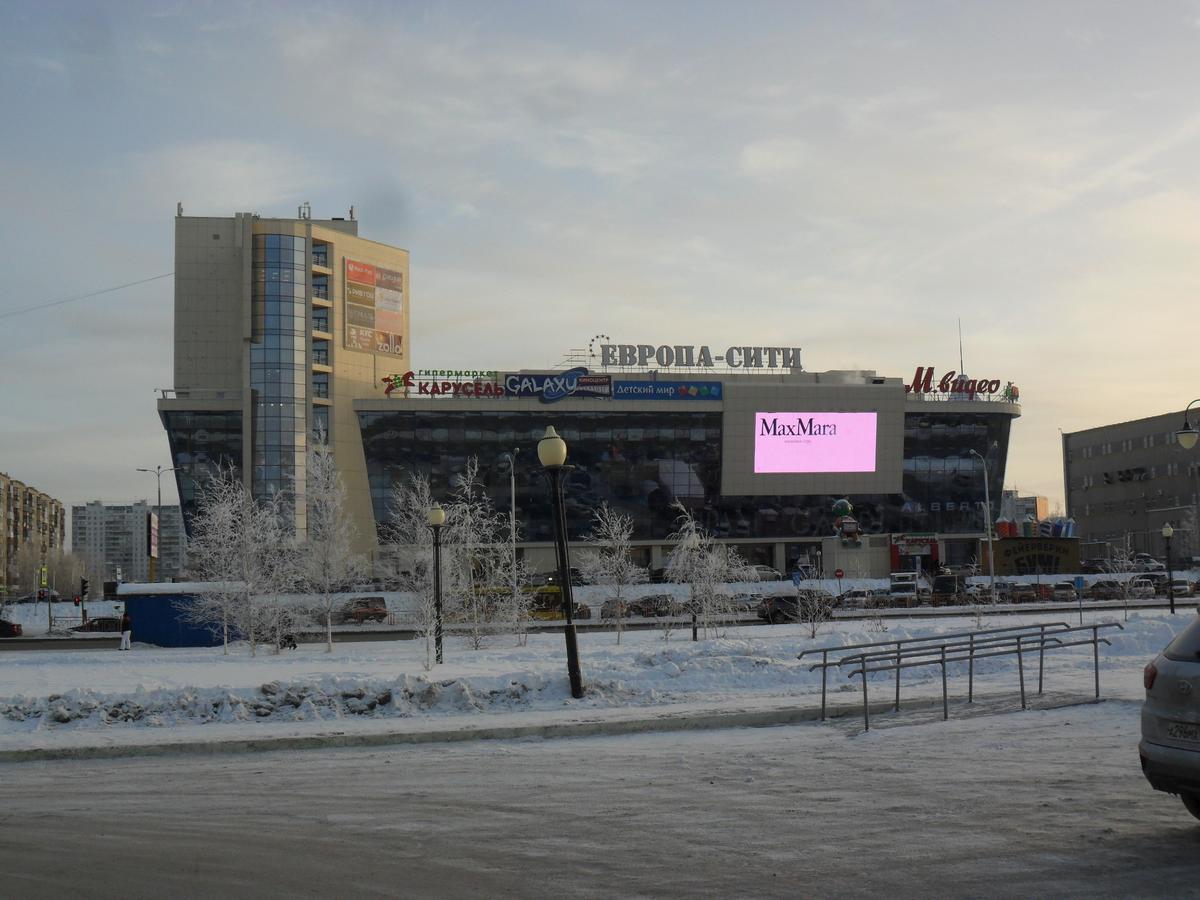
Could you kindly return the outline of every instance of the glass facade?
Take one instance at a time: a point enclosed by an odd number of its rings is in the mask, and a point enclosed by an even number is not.
[[[305,238],[288,235],[260,234],[254,236],[253,275],[253,326],[251,351],[251,384],[253,409],[252,490],[255,497],[263,498],[283,491],[290,493],[288,515],[299,530],[305,529],[305,466],[307,435],[308,338],[307,329],[309,258]]]
[[[198,490],[221,468],[231,468],[240,474],[242,467],[242,413],[238,411],[221,412],[165,411],[161,414],[167,432],[173,467],[177,467],[176,478],[185,525],[189,532],[191,520],[196,511]]]
[[[722,417],[720,413],[648,410],[644,412],[403,411],[358,413],[377,523],[389,522],[388,498],[392,484],[412,471],[429,475],[434,496],[445,499],[469,457],[478,457],[481,475],[499,511],[509,509],[509,476],[503,454],[517,448],[517,515],[525,541],[552,541],[548,497],[535,449],[546,425],[553,423],[568,444],[572,471],[565,492],[568,527],[573,540],[590,530],[592,510],[604,502],[633,518],[636,540],[663,540],[674,528],[673,501],[680,500],[716,537],[751,539],[821,538],[833,533],[832,503],[842,495],[736,497],[720,495]],[[867,533],[918,532],[967,533],[983,531],[985,517],[982,463],[969,453],[973,449],[986,458],[994,510],[1001,494],[1010,422],[1006,414],[911,414],[906,414],[903,494],[851,496],[856,516]]]

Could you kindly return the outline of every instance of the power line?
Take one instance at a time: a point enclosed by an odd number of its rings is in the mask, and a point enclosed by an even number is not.
[[[30,312],[75,302],[89,298],[170,277],[175,273],[171,272],[112,287],[75,296],[8,311],[0,312],[0,320]]]

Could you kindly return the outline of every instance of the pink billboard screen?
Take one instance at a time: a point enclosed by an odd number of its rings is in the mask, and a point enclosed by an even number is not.
[[[872,412],[839,413],[820,412],[757,412],[755,416],[754,473],[759,474],[782,473],[876,472],[877,413]]]

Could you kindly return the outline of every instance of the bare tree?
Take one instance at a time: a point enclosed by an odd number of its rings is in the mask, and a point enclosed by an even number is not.
[[[192,622],[210,627],[221,636],[226,654],[231,635],[239,633],[248,639],[253,656],[262,638],[272,634],[277,641],[292,623],[295,609],[281,598],[295,586],[296,560],[291,538],[283,524],[284,495],[278,493],[256,503],[232,468],[223,468],[200,491],[198,514],[192,519],[193,537],[189,544],[189,559],[199,578],[210,585],[201,592],[187,614]]]
[[[496,584],[501,584],[504,551],[503,518],[498,514],[479,477],[477,457],[470,457],[462,473],[457,476],[446,514],[445,551],[447,595],[454,614],[468,625],[468,636],[472,649],[482,649],[496,608],[494,601]]]
[[[406,481],[400,481],[393,485],[389,505],[391,524],[387,532],[391,564],[394,568],[394,578],[400,589],[416,595],[418,623],[425,643],[425,669],[432,668],[434,656],[433,640],[436,621],[433,576],[433,552],[432,537],[428,524],[428,511],[433,504],[428,480],[424,475],[410,474]]]
[[[832,599],[822,591],[814,590],[799,590],[797,597],[798,620],[806,626],[806,630],[810,639],[815,639],[821,631],[822,626],[832,618]]]
[[[667,562],[666,573],[669,582],[688,585],[688,596],[683,606],[691,615],[693,640],[698,640],[698,630],[703,629],[706,639],[711,631],[714,636],[720,636],[719,626],[734,619],[731,598],[718,588],[731,581],[757,580],[753,571],[732,547],[719,544],[696,522],[692,513],[677,500],[673,506],[679,513],[677,530],[668,537],[674,545]]]
[[[620,643],[626,611],[627,589],[636,584],[644,583],[647,579],[646,568],[635,564],[630,557],[634,527],[632,518],[615,511],[606,502],[593,512],[593,528],[584,540],[596,545],[596,549],[586,551],[580,555],[579,566],[585,581],[606,587],[605,595],[612,604],[618,645]]]
[[[305,591],[313,597],[314,609],[322,618],[326,626],[327,652],[332,652],[332,617],[340,593],[350,588],[366,571],[365,560],[351,549],[357,534],[353,522],[346,511],[346,491],[323,432],[316,432],[310,441],[307,464],[307,542],[301,558],[301,579]]]

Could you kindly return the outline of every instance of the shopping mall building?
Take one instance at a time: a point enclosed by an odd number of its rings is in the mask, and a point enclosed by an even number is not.
[[[1015,387],[998,379],[971,379],[922,366],[908,379],[861,371],[804,372],[796,347],[597,343],[552,369],[419,368],[410,363],[408,254],[359,237],[354,219],[313,220],[302,213],[298,219],[176,217],[176,383],[157,404],[169,437],[185,515],[195,509],[197,485],[220,463],[236,465],[257,497],[304,482],[304,451],[314,429],[328,433],[365,550],[374,550],[377,528],[388,523],[391,487],[412,473],[428,475],[435,498],[448,497],[455,477],[473,456],[498,510],[515,509],[522,549],[536,570],[552,569],[551,516],[535,446],[548,424],[555,427],[570,447],[565,509],[573,542],[589,531],[594,510],[604,503],[632,517],[639,561],[660,566],[682,503],[717,537],[736,546],[749,561],[789,571],[799,562],[843,569],[848,577],[885,574],[898,566],[968,563],[979,555],[988,498],[999,508],[1011,422],[1020,414]],[[862,534],[856,542],[836,537],[833,503],[848,498]],[[297,530],[304,530],[303,490],[290,510]]]

